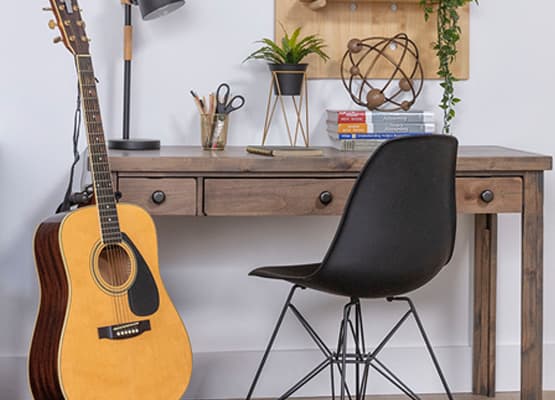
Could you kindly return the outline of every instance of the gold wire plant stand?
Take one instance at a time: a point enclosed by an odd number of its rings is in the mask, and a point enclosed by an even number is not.
[[[300,136],[306,148],[309,146],[309,126],[308,103],[308,94],[307,75],[306,71],[282,70],[284,71],[272,71],[264,129],[262,142],[262,146],[265,146],[278,106],[280,106],[287,132],[290,146],[296,147]],[[283,79],[294,75],[302,75],[302,79],[300,83],[300,90],[299,94],[287,94],[282,89]],[[289,109],[293,109],[294,119],[294,131],[292,128],[291,117],[288,116],[286,104],[289,97],[292,105]]]

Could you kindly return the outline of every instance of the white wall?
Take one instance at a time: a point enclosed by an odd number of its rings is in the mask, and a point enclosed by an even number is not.
[[[76,82],[71,58],[62,47],[49,45],[52,34],[45,26],[50,16],[40,10],[47,2],[14,1],[3,4],[3,20],[0,30],[0,182],[0,219],[2,223],[0,246],[0,399],[5,400],[28,399],[25,363],[38,297],[31,245],[34,227],[55,210],[64,189],[71,157],[71,134]],[[218,218],[214,219],[158,218],[162,271],[175,302],[188,326],[195,352],[195,368],[188,399],[243,397],[286,292],[286,285],[247,277],[247,272],[256,265],[320,260],[337,224],[337,218]],[[206,94],[224,80],[249,99],[247,108],[233,116],[230,143],[239,146],[260,141],[268,76],[264,65],[240,62],[253,49],[252,42],[273,32],[273,0],[190,0],[184,9],[166,18],[144,24],[137,20],[136,60],[134,70],[133,137],[161,137],[163,144],[199,144],[198,117],[188,92],[192,88]],[[555,32],[552,17],[555,7],[552,1],[516,2],[485,0],[471,11],[471,80],[458,84],[458,94],[463,98],[453,130],[462,144],[497,144],[546,153],[554,153],[553,120],[554,57],[550,44]],[[472,218],[461,217],[454,261],[430,284],[414,295],[454,391],[471,390],[471,302]],[[519,383],[519,217],[502,215],[499,222],[498,390],[517,390]],[[118,1],[82,1],[96,66],[106,130],[110,137],[119,137],[121,109],[121,9]],[[555,389],[555,294],[550,288],[555,284],[553,241],[555,237],[554,175],[547,172],[545,188],[545,389]],[[308,370],[315,355],[308,340],[292,322],[286,326],[259,394],[275,395],[300,372]],[[404,329],[385,356],[393,365],[399,367],[420,392],[440,391],[417,335],[409,328]],[[337,81],[310,81],[313,143],[325,144],[322,109],[348,106],[348,98]],[[304,291],[298,299],[328,340],[333,340],[342,299]],[[392,306],[370,301],[366,304],[369,339],[377,340],[393,321]],[[427,84],[418,108],[433,108],[441,95],[436,81]],[[308,395],[323,394],[328,387],[324,380],[303,392]],[[385,393],[391,389],[374,379],[372,391]],[[274,142],[286,139],[275,135]]]

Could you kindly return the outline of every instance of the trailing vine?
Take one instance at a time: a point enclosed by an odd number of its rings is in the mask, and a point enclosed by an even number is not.
[[[455,60],[457,52],[457,44],[460,39],[461,33],[461,29],[459,25],[459,18],[458,9],[466,4],[474,1],[478,4],[478,0],[419,0],[420,5],[424,8],[426,22],[435,9],[437,9],[437,27],[438,39],[434,44],[434,48],[439,61],[438,75],[442,81],[440,85],[443,89],[443,95],[439,107],[444,111],[443,134],[450,134],[451,121],[456,117],[455,107],[461,100],[455,96],[454,89],[454,83],[458,80],[453,74],[450,67]]]

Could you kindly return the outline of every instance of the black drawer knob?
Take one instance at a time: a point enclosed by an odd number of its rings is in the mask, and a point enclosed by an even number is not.
[[[327,191],[325,191],[321,193],[319,197],[321,203],[326,206],[330,204],[333,200],[333,196],[331,192]]]
[[[486,203],[490,203],[494,200],[495,196],[493,191],[488,189],[489,190],[485,190],[481,193],[480,198]]]
[[[166,194],[162,191],[155,191],[152,195],[152,199],[154,203],[160,205],[166,201]]]

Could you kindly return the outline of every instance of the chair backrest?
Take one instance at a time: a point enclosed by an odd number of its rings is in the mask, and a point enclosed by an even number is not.
[[[377,149],[363,168],[353,189],[334,239],[321,266],[312,278],[319,281],[324,290],[352,297],[386,297],[406,293],[423,285],[433,278],[450,259],[453,251],[456,228],[455,178],[458,141],[453,137],[442,135],[430,135],[401,138],[389,141]]]

